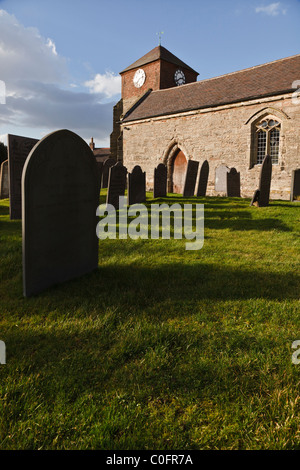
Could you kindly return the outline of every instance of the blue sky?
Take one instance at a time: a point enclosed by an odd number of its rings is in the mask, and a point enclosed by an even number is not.
[[[220,75],[299,53],[300,0],[271,1],[267,0],[184,0],[152,0],[148,2],[140,0],[19,0],[0,0],[0,80],[6,83],[6,104],[0,102],[0,139],[4,141],[7,132],[37,138],[60,128],[69,128],[88,141],[92,135],[97,146],[109,146],[109,136],[112,129],[112,107],[120,98],[120,71],[158,45],[158,32],[163,30],[162,45],[201,74],[198,80]]]

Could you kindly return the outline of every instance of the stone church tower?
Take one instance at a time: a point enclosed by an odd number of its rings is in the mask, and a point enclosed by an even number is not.
[[[162,46],[159,45],[135,62],[126,68],[120,73],[122,80],[122,91],[121,100],[114,106],[113,113],[113,131],[110,137],[110,142],[111,156],[119,161],[123,161],[123,137],[120,125],[120,120],[125,118],[128,111],[131,111],[141,104],[146,97],[153,91],[170,88],[185,84],[196,82],[198,73]]]

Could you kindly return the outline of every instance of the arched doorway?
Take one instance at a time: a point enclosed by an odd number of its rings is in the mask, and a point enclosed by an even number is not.
[[[171,162],[170,169],[170,192],[182,194],[184,186],[187,164],[187,160],[182,150],[178,149],[174,155]]]

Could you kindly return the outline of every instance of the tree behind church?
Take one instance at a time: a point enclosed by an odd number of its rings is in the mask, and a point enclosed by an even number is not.
[[[4,145],[4,143],[0,142],[0,166],[1,164],[1,163],[7,159],[7,146]]]

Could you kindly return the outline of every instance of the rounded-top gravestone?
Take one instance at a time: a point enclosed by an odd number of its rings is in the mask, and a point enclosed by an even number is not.
[[[236,168],[231,168],[229,172],[227,174],[227,197],[240,197],[240,174],[241,173],[237,172]]]
[[[48,135],[38,142],[29,154],[24,167],[22,178],[22,217],[23,239],[23,283],[25,296],[33,295],[51,286],[82,275],[98,267],[98,239],[96,235],[96,228],[97,222],[96,211],[99,199],[96,163],[92,151],[83,139],[69,130],[59,130]]]
[[[154,170],[154,180],[153,197],[155,198],[162,197],[166,197],[167,191],[167,166],[162,163],[160,163]]]
[[[133,169],[131,173],[128,173],[128,205],[145,202],[146,198],[146,174],[138,164]]]
[[[126,188],[127,180],[127,169],[120,161],[114,165],[110,167],[109,174],[108,188],[107,192],[106,203],[112,205],[115,209],[119,209],[119,197],[124,196]]]

